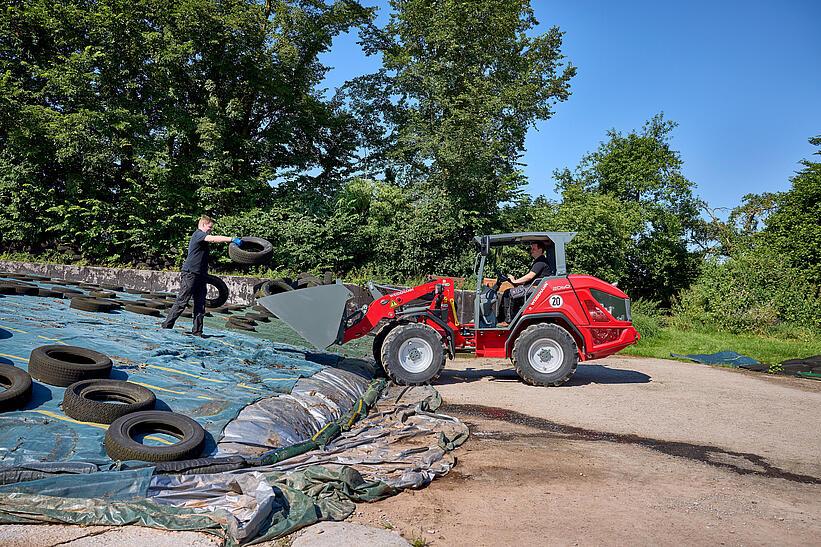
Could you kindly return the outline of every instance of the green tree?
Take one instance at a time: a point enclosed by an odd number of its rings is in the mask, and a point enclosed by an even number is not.
[[[426,247],[438,258],[433,261],[423,258],[419,268],[433,268],[444,257],[462,256],[471,235],[497,227],[499,204],[515,198],[524,181],[520,166],[526,132],[536,121],[551,118],[554,104],[569,98],[569,83],[576,70],[561,55],[562,34],[556,26],[541,34],[534,34],[537,23],[528,0],[391,0],[390,20],[383,29],[371,28],[361,36],[366,53],[382,55],[383,67],[378,73],[356,78],[345,87],[346,99],[362,121],[362,128],[369,141],[363,164],[371,173],[385,172],[387,180],[405,186],[417,186],[417,196],[426,196],[424,208],[433,215],[428,221],[433,225]],[[458,269],[464,270],[466,262],[459,262]]]
[[[11,0],[5,3],[0,21],[0,130],[0,242],[4,248],[38,249],[62,240],[93,261],[140,261],[147,257],[176,258],[178,243],[196,215],[205,212],[221,215],[274,202],[270,181],[278,180],[305,193],[331,194],[338,188],[340,175],[351,169],[351,155],[358,145],[351,116],[317,90],[326,70],[317,57],[330,47],[333,36],[370,20],[372,13],[350,0],[328,3],[318,0],[180,0],[118,0],[82,1]],[[312,178],[300,173],[317,172]]]
[[[600,252],[596,252],[595,243],[585,236],[578,242],[588,246],[583,252],[608,264],[606,268],[632,296],[653,299],[669,304],[675,294],[690,283],[698,273],[699,255],[690,250],[694,232],[699,225],[699,202],[692,194],[693,183],[681,174],[682,161],[678,152],[672,149],[669,140],[675,124],[658,115],[648,121],[641,131],[632,131],[626,135],[614,130],[608,132],[609,139],[601,144],[597,150],[584,156],[575,171],[565,169],[555,173],[563,199],[561,208],[567,211],[565,226],[569,229],[590,230],[585,212],[589,210],[595,214],[605,214],[606,233],[601,234]],[[613,199],[611,213],[602,202],[589,202],[591,195],[607,196]],[[619,228],[613,223],[614,218],[622,218]]]
[[[793,177],[791,189],[776,197],[777,208],[766,220],[765,232],[767,244],[772,246],[780,256],[818,291],[821,291],[821,162],[802,160],[803,169]],[[821,147],[821,135],[810,139],[813,145]],[[821,149],[814,154],[821,155]]]

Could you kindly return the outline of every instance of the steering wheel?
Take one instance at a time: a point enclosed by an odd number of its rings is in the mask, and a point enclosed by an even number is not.
[[[496,276],[496,282],[493,288],[497,291],[503,283],[508,281],[509,277],[501,272],[500,270],[496,269],[494,272]]]

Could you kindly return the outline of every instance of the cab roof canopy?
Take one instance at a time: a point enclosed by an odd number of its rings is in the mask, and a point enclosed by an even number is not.
[[[518,232],[516,233],[497,234],[484,236],[477,236],[473,239],[478,247],[481,247],[483,238],[487,238],[488,242],[490,246],[501,246],[510,244],[521,243],[544,242],[549,243],[551,242],[556,245],[564,245],[574,238],[577,232]]]
[[[566,264],[565,245],[575,237],[578,232],[520,232],[479,236],[475,236],[474,241],[479,253],[486,256],[489,252],[491,247],[498,247],[512,244],[540,242],[549,243],[548,255],[549,262],[554,262],[556,275],[566,275]]]

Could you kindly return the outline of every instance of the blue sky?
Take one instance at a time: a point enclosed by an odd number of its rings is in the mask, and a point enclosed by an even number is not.
[[[557,24],[565,33],[563,51],[579,72],[571,83],[572,97],[556,106],[554,116],[529,132],[523,160],[531,194],[555,197],[553,170],[576,165],[583,154],[595,148],[611,127],[626,132],[640,126],[658,111],[679,124],[673,134],[672,146],[681,152],[685,175],[697,185],[696,193],[714,207],[734,207],[744,194],[789,189],[789,177],[799,168],[798,161],[815,151],[806,139],[821,134],[821,0],[795,0],[778,2],[725,0],[674,2],[580,0],[568,1],[533,0],[532,4],[541,30]],[[331,68],[325,83],[330,89],[355,76],[377,70],[379,58],[366,58],[356,43],[357,37],[351,34],[336,38],[332,51],[321,58]],[[380,20],[385,21],[388,1],[364,0],[362,4],[380,6]]]

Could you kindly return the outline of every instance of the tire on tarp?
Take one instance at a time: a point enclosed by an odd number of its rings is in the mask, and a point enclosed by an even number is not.
[[[4,364],[0,364],[0,383],[5,389],[0,392],[0,412],[19,409],[26,405],[31,398],[32,394],[32,378],[27,372],[11,365]]]
[[[133,460],[154,462],[186,460],[196,458],[201,454],[205,440],[205,432],[201,425],[188,416],[166,411],[140,411],[123,416],[115,420],[106,431],[104,445],[106,452],[112,460],[126,461]],[[172,445],[154,446],[144,445],[133,438],[134,434],[167,434],[180,440]]]
[[[102,299],[98,299],[82,296],[76,296],[71,298],[69,307],[76,310],[96,312],[110,312],[115,308],[115,304],[109,301]]]
[[[94,379],[77,382],[67,387],[65,391],[62,406],[63,410],[67,416],[80,421],[96,423],[109,424],[118,418],[134,412],[153,409],[156,401],[154,393],[146,387],[125,381],[106,379]]]
[[[227,301],[229,297],[229,290],[225,282],[217,276],[211,275],[206,275],[206,283],[216,288],[218,295],[216,298],[206,298],[206,308],[215,308],[223,306]]]
[[[17,294],[16,292],[17,284],[13,282],[0,282],[0,294],[12,295]]]
[[[82,380],[108,378],[113,365],[112,361],[108,356],[90,349],[80,347],[55,344],[35,348],[31,353],[29,360],[29,374],[36,379],[50,385],[65,387]]]
[[[27,283],[18,283],[15,289],[15,293],[19,295],[36,296],[39,294],[39,289],[36,285],[32,285]]]
[[[268,241],[262,238],[254,237],[243,237],[242,248],[233,243],[229,244],[228,252],[231,259],[238,264],[251,265],[257,265],[269,262],[273,252],[273,245]]]
[[[145,306],[137,304],[124,304],[124,310],[134,313],[151,316],[157,317],[161,316],[160,309]]]

